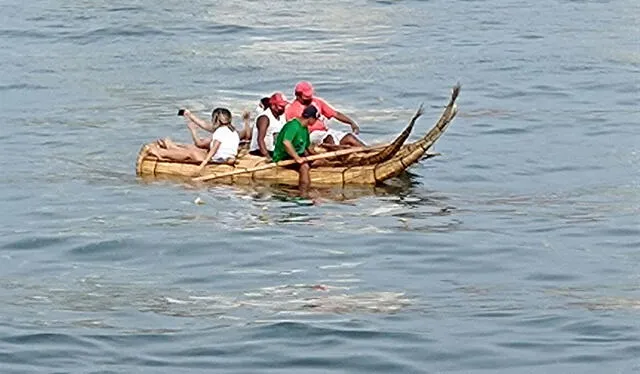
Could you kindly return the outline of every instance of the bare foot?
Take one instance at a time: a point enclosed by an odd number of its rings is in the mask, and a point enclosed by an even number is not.
[[[168,137],[163,139],[164,144],[166,149],[174,149],[179,147],[178,145],[169,138]]]
[[[143,160],[149,155],[150,145],[148,144],[144,146],[142,150],[139,159],[142,160]]]
[[[161,149],[159,145],[155,144],[151,144],[148,149],[148,153],[152,155],[157,158],[157,159],[162,160],[163,158],[161,154]]]
[[[160,138],[156,140],[156,145],[157,145],[162,148],[166,148],[166,145],[164,139]]]

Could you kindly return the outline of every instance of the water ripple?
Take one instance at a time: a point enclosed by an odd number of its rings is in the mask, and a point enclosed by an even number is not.
[[[554,4],[471,0],[445,3],[438,0],[268,3],[264,1],[208,2],[93,1],[51,2],[4,2],[0,7],[0,58],[5,72],[0,88],[2,158],[0,241],[0,356],[4,372],[279,372],[552,372],[639,371],[638,315],[640,300],[637,271],[639,262],[640,152],[637,143],[638,102],[637,1],[561,1]],[[403,128],[420,103],[426,108],[410,139],[426,131],[440,115],[452,83],[462,82],[458,117],[432,149],[442,155],[414,165],[409,172],[376,187],[313,188],[313,198],[300,198],[295,188],[273,185],[230,186],[193,184],[188,179],[136,178],[133,162],[142,144],[162,135],[192,141],[174,110],[184,106],[206,119],[215,106],[228,106],[239,126],[242,110],[255,108],[258,98],[277,90],[292,96],[296,81],[312,80],[318,95],[357,121],[367,142],[388,142]],[[334,120],[330,127],[347,129]]]

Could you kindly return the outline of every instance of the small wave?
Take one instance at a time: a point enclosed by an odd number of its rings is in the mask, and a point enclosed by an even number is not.
[[[108,39],[110,41],[117,38],[138,38],[161,37],[173,35],[166,29],[160,29],[156,28],[139,26],[134,28],[131,27],[127,28],[105,27],[94,29],[90,31],[82,33],[66,33],[63,35],[59,35],[61,40],[67,39],[82,44],[90,44]]]
[[[144,8],[137,6],[126,6],[122,7],[118,7],[107,9],[107,12],[114,12],[112,13],[121,12],[131,12],[140,11],[144,10]]]
[[[22,39],[20,38],[29,39],[49,39],[52,37],[49,33],[38,31],[32,30],[10,29],[0,29],[0,37],[5,37],[8,39]]]
[[[12,242],[3,245],[2,248],[7,249],[27,250],[40,249],[58,245],[59,244],[67,242],[68,238],[64,237],[42,237],[37,236],[25,238]]]
[[[132,252],[127,249],[129,247],[125,241],[119,240],[107,240],[103,241],[93,242],[75,247],[69,250],[69,254],[75,258],[80,257],[85,257],[92,260],[106,260],[110,261],[114,260],[124,260],[132,258],[133,256]]]
[[[404,338],[402,339],[416,340],[412,333],[388,332],[375,330],[353,329],[342,328],[334,325],[330,326],[323,326],[301,321],[289,320],[262,320],[255,322],[260,323],[253,336],[267,339],[277,337],[291,336],[293,333],[297,336],[303,335],[309,338],[321,338],[329,335],[335,338],[342,338],[360,340],[375,339],[380,338],[385,339]]]
[[[530,131],[528,127],[523,127],[517,128],[513,127],[510,127],[506,128],[501,128],[488,130],[486,131],[482,131],[482,134],[493,135],[493,134],[508,135],[519,135],[529,133]]]
[[[39,90],[47,89],[51,88],[46,86],[35,84],[23,83],[20,83],[16,84],[0,85],[0,91],[24,90]]]
[[[233,34],[240,33],[253,30],[253,28],[248,26],[235,25],[229,24],[214,24],[204,28],[203,32],[207,33],[210,32],[214,32],[218,35],[219,34]]]
[[[31,346],[40,344],[41,343],[67,346],[68,345],[86,345],[88,342],[77,337],[65,334],[53,333],[36,333],[32,334],[29,334],[10,336],[2,338],[1,340],[7,343],[19,345],[27,345]]]
[[[504,109],[478,109],[480,110],[464,111],[459,113],[458,116],[468,118],[484,117],[499,118],[509,118],[514,116],[515,114],[514,112]],[[481,126],[477,124],[473,126]]]
[[[544,39],[544,37],[543,35],[533,34],[524,34],[522,35],[516,36],[521,39],[533,40]]]

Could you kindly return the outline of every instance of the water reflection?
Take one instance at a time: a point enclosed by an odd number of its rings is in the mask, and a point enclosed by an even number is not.
[[[190,177],[164,175],[152,176],[138,176],[138,182],[145,185],[151,185],[160,182],[172,182],[181,185],[186,189],[199,190],[205,190],[222,186],[227,186],[238,194],[250,197],[256,201],[274,200],[284,202],[291,202],[306,205],[311,201],[316,202],[328,201],[335,202],[353,202],[361,198],[374,196],[379,197],[395,196],[402,200],[412,194],[419,185],[418,176],[409,172],[405,172],[401,175],[380,185],[370,186],[365,185],[327,186],[312,186],[309,190],[307,196],[302,196],[297,187],[288,185],[259,181],[255,181],[248,184],[205,184],[192,181]],[[419,201],[407,199],[407,204],[418,203]]]
[[[349,287],[324,284],[286,284],[236,292],[196,291],[177,288],[161,289],[142,283],[115,283],[97,278],[85,278],[75,282],[57,285],[55,281],[42,284],[29,284],[14,280],[0,280],[0,291],[6,296],[13,295],[7,306],[53,312],[66,311],[92,313],[103,313],[107,311],[122,311],[132,308],[142,313],[149,312],[168,316],[192,318],[207,317],[246,320],[246,318],[263,318],[284,313],[289,315],[315,313],[333,314],[356,313],[398,313],[413,303],[413,299],[402,292],[379,291],[353,292]],[[84,327],[103,327],[103,321],[90,318],[86,314],[81,316]]]
[[[203,219],[220,224],[226,229],[259,229],[267,226],[294,225],[311,225],[317,228],[329,229],[337,233],[361,234],[366,233],[386,233],[395,231],[428,233],[456,231],[461,228],[462,222],[458,215],[460,210],[447,194],[425,188],[420,181],[422,177],[409,171],[377,186],[312,186],[306,195],[293,186],[256,182],[247,185],[197,184],[184,177],[142,177],[138,179],[142,184],[169,183],[196,194],[190,198],[193,205],[201,205],[196,214],[198,220]],[[184,215],[184,207],[180,207],[177,216]],[[189,208],[189,215],[195,214]],[[175,220],[173,214],[168,220]]]
[[[554,288],[547,291],[549,294],[569,299],[566,303],[567,307],[574,308],[582,308],[593,311],[630,310],[640,310],[640,296],[637,294],[640,289],[639,285],[628,285],[620,287],[572,287]],[[621,295],[621,291],[625,293],[630,293],[634,295]],[[619,295],[611,295],[616,292]]]

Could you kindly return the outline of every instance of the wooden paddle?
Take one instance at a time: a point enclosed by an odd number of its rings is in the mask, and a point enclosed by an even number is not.
[[[296,164],[296,161],[292,159],[288,159],[274,163],[270,163],[250,168],[246,168],[223,173],[215,173],[193,178],[193,181],[205,181],[247,173],[264,170]],[[386,147],[387,143],[382,145],[362,147],[358,147],[341,150],[303,157],[302,158],[306,162],[322,159],[326,159],[350,154],[359,152],[375,150]]]

